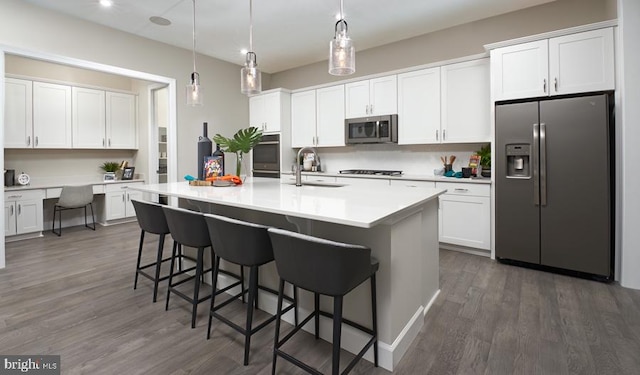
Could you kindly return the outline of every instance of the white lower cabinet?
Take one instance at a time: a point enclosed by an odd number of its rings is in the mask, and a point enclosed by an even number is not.
[[[43,200],[45,196],[44,190],[39,189],[20,192],[5,192],[4,220],[5,224],[5,236],[8,236],[43,231]]]
[[[439,242],[481,249],[490,250],[491,245],[490,226],[491,219],[490,208],[490,185],[440,182],[436,182],[436,188],[447,189],[447,192],[439,197]]]
[[[142,192],[128,190],[129,186],[136,185],[141,185],[144,183],[140,182],[141,183],[121,183],[110,185],[106,185],[105,192],[105,221],[127,218],[135,216],[135,211],[131,202],[131,199],[135,199],[142,200],[143,196]]]

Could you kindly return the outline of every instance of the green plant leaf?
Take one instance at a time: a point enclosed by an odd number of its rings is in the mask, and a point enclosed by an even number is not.
[[[482,146],[480,150],[476,151],[476,154],[480,156],[480,164],[484,167],[490,167],[491,165],[491,149],[490,144],[485,144],[487,145]]]
[[[106,172],[115,172],[119,169],[120,165],[120,163],[116,162],[105,162],[99,167]]]
[[[262,137],[262,131],[255,127],[251,127],[238,130],[232,138],[227,138],[217,133],[213,138],[214,142],[220,146],[223,152],[244,153],[250,152],[252,148],[259,143]]]

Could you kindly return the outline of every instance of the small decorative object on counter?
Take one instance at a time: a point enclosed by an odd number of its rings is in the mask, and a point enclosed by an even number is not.
[[[198,138],[197,149],[197,157],[198,165],[197,163],[198,177],[199,180],[204,180],[204,168],[205,158],[211,156],[212,152],[212,141],[208,137],[208,123],[204,121],[203,126],[203,135]]]
[[[490,144],[486,144],[479,150],[475,152],[480,157],[481,175],[484,177],[491,177],[491,148]]]
[[[120,168],[120,163],[116,162],[104,162],[100,167],[105,173],[103,177],[103,181],[112,181],[116,180],[116,173]]]
[[[18,184],[24,186],[29,185],[30,181],[30,176],[27,174],[23,172],[17,177],[17,180]]]
[[[134,173],[135,167],[130,167],[128,166],[123,169],[122,180],[132,180],[134,176]]]
[[[219,158],[221,168],[221,172],[220,175],[225,175],[225,173],[224,152],[220,149],[220,145],[218,144],[216,144],[216,149],[211,156]]]

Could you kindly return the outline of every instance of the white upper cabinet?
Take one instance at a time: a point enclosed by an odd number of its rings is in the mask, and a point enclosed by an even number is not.
[[[291,146],[296,148],[314,145],[316,133],[316,90],[311,90],[307,91],[293,93],[291,96]]]
[[[4,124],[4,148],[29,148],[33,147],[33,128],[32,95],[32,81],[9,78],[5,78],[5,101]]]
[[[614,40],[612,28],[607,28],[549,39],[549,69],[551,88],[551,95],[607,90],[613,90],[615,86],[614,61]]]
[[[346,118],[355,118],[375,115],[396,114],[398,110],[397,105],[397,80],[396,75],[392,75],[383,77],[351,83],[345,84],[346,108]]]
[[[344,124],[345,116],[345,85],[338,85],[316,90],[316,133],[315,146],[322,147],[345,146],[345,128]]]
[[[615,89],[613,28],[606,28],[495,49],[491,51],[491,68],[493,97],[495,101],[605,90]]]
[[[490,141],[490,86],[489,59],[485,58],[461,63],[446,65],[441,67],[441,143],[486,142]]]
[[[102,148],[106,147],[105,131],[105,91],[99,90],[76,87],[72,87],[72,104],[73,138],[72,143],[74,148]]]
[[[266,133],[280,132],[283,122],[288,123],[288,120],[282,115],[290,113],[290,94],[282,91],[277,91],[258,95],[250,97],[249,101],[250,111],[250,126],[256,127]]]
[[[440,98],[440,67],[436,67],[397,75],[398,89],[398,144],[413,144],[440,143],[440,111],[441,105]]]
[[[543,96],[548,94],[548,52],[547,39],[533,42],[495,49],[490,52],[491,58],[491,70],[493,85],[494,100],[501,100],[522,98]]]
[[[320,89],[301,92],[292,94],[291,115],[292,128],[291,133],[291,147],[297,147],[313,146],[320,147],[344,146],[344,118],[345,102],[344,85],[337,85]]]
[[[106,92],[106,147],[116,149],[136,149],[137,145],[136,96],[131,94],[110,92]]]
[[[71,148],[72,140],[72,118],[71,111],[72,107],[71,92],[71,87],[63,85],[39,82],[33,82],[33,124],[34,148]]]

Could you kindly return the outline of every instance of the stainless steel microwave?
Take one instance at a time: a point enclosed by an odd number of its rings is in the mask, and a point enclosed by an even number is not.
[[[377,143],[397,143],[398,121],[398,114],[391,115],[374,116],[361,118],[345,119],[345,143],[350,144]]]

